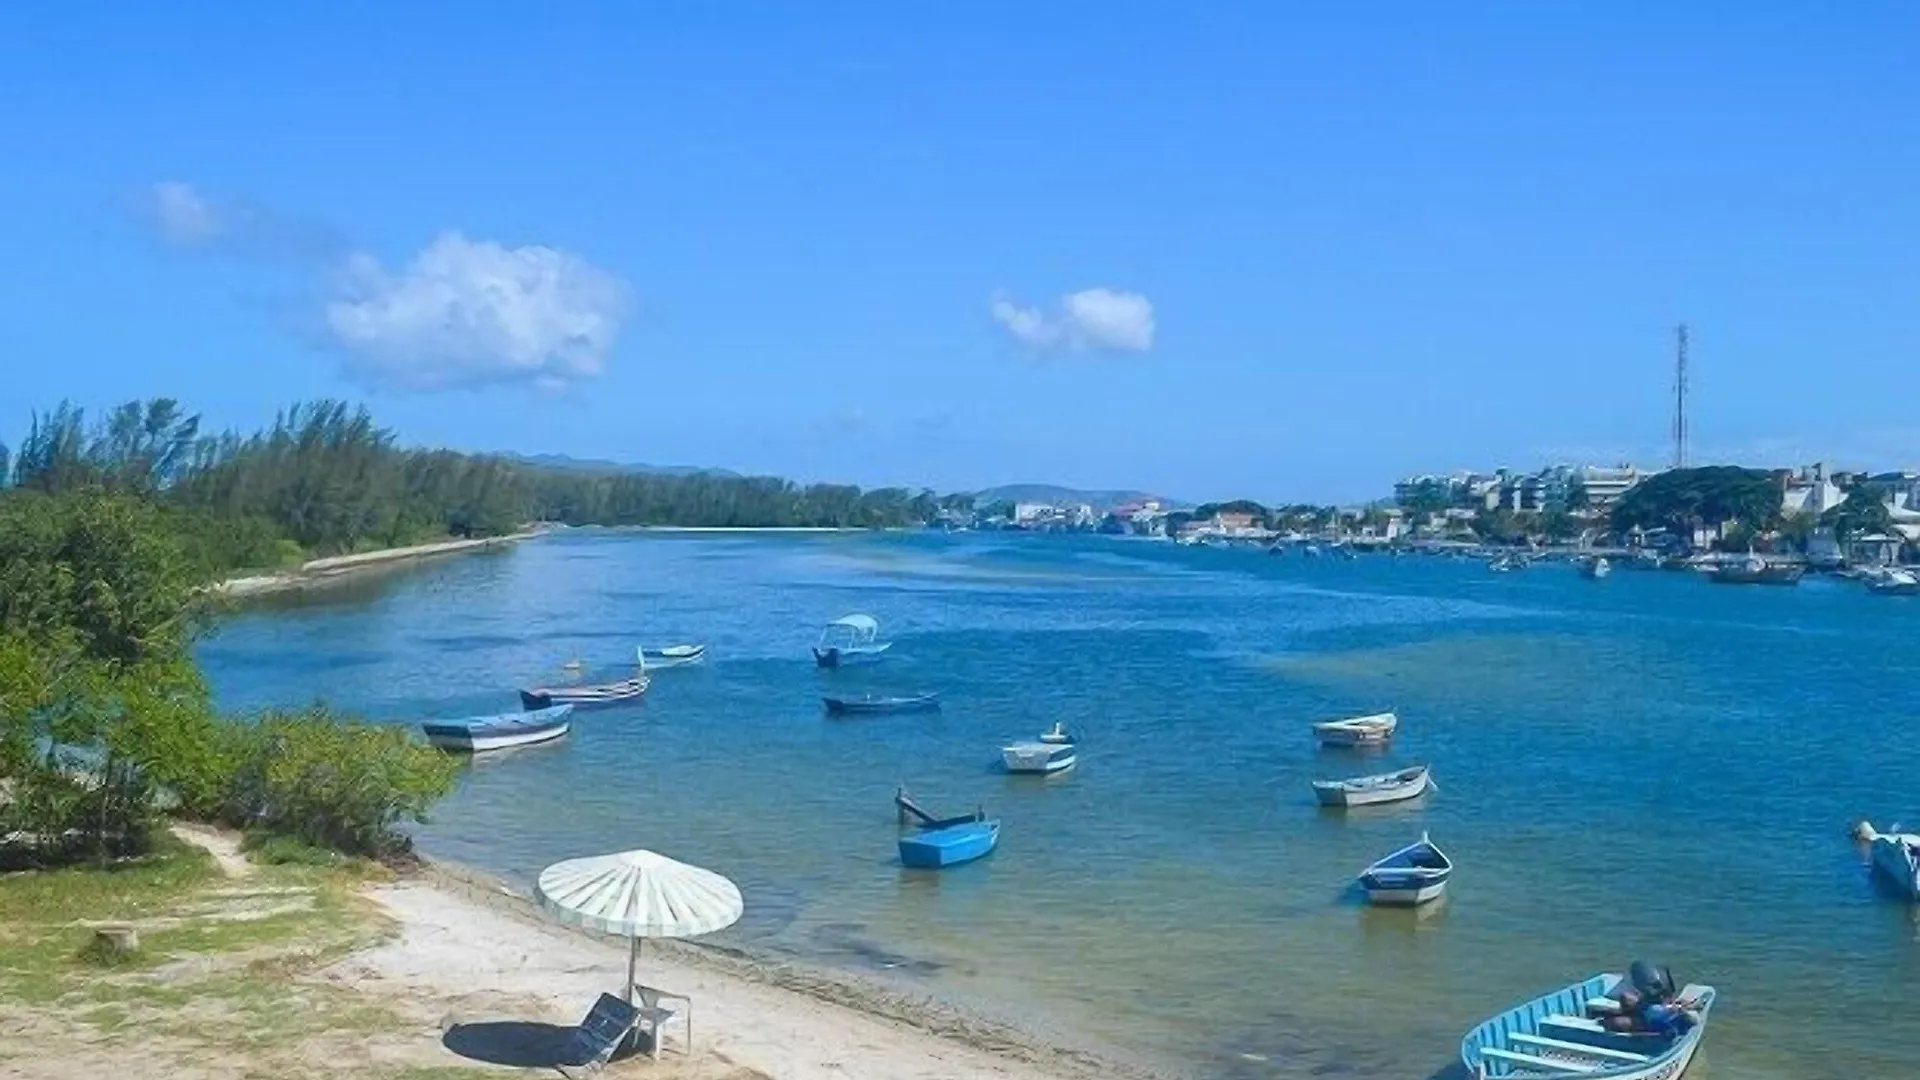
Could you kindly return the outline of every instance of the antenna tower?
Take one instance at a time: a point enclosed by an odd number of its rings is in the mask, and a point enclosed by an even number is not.
[[[1672,423],[1673,453],[1673,468],[1685,468],[1687,463],[1688,423],[1687,412],[1689,331],[1685,323],[1676,327],[1676,348],[1674,394],[1674,411]]]

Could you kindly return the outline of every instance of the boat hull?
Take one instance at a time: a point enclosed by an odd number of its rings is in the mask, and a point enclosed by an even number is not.
[[[1712,987],[1688,986],[1681,995],[1698,1002],[1699,1023],[1677,1039],[1606,1032],[1588,1018],[1588,1002],[1606,998],[1622,981],[1619,975],[1603,974],[1527,1002],[1487,1020],[1467,1033],[1461,1044],[1461,1059],[1468,1075],[1479,1080],[1542,1076],[1582,1077],[1586,1080],[1677,1080],[1685,1074],[1701,1044],[1716,994]],[[1524,1059],[1549,1057],[1549,1062],[1530,1069]]]
[[[1362,884],[1369,902],[1377,906],[1414,906],[1437,900],[1445,894],[1448,882],[1446,877],[1431,878],[1397,872],[1363,875]]]
[[[813,654],[818,666],[824,668],[837,668],[877,662],[891,646],[889,642],[870,646],[840,646],[814,647]]]
[[[1355,807],[1386,804],[1414,799],[1426,793],[1431,785],[1430,774],[1423,768],[1416,777],[1397,784],[1355,787],[1355,781],[1323,781],[1312,784],[1316,797],[1320,805],[1332,807]]]
[[[457,752],[475,753],[545,742],[565,736],[570,728],[571,704],[546,708],[532,713],[514,714],[463,721],[430,722],[420,725],[428,742],[440,749]]]
[[[828,713],[836,715],[897,713],[933,711],[940,708],[937,694],[929,694],[910,697],[868,699],[822,696],[822,704]]]
[[[1011,744],[1002,749],[1002,760],[1007,772],[1024,774],[1051,774],[1065,771],[1077,764],[1077,750],[1069,743],[1036,742]]]
[[[697,665],[705,660],[706,645],[688,647],[671,647],[664,649],[649,649],[641,648],[638,655],[641,662],[648,671]]]
[[[644,676],[616,683],[588,686],[523,689],[519,693],[524,706],[529,712],[560,705],[588,707],[616,704],[636,700],[644,695],[650,684],[649,678]]]
[[[1869,844],[1871,862],[1875,870],[1901,895],[1910,900],[1920,901],[1920,836],[1897,834],[1893,835],[1876,835]]]
[[[900,860],[905,867],[921,869],[940,869],[959,865],[979,859],[992,852],[997,845],[999,826],[995,821],[974,821],[920,832],[900,839],[898,846]]]
[[[1315,736],[1322,745],[1344,747],[1384,745],[1390,741],[1397,727],[1397,716],[1389,713],[1337,721],[1320,722],[1313,725]]]

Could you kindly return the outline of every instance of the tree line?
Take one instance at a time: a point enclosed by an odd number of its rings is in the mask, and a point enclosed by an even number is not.
[[[296,404],[278,413],[269,427],[251,434],[205,432],[201,419],[170,398],[123,403],[95,420],[68,403],[34,417],[14,452],[0,444],[0,485],[45,495],[96,489],[129,495],[159,506],[202,574],[280,567],[309,558],[444,539],[503,535],[531,523],[732,527],[891,527],[930,521],[945,503],[929,491],[830,484],[798,485],[784,479],[713,474],[586,473],[524,463],[497,456],[404,447],[362,407],[332,400]]]

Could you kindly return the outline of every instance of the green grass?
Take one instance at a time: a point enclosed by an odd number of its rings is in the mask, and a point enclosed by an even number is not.
[[[240,847],[253,862],[276,866],[292,865],[327,868],[346,865],[353,862],[351,858],[330,850],[312,845],[293,837],[261,831],[247,833]]]

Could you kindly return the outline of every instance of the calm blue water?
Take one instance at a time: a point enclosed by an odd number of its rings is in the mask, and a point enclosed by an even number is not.
[[[1873,887],[1845,830],[1856,819],[1920,821],[1920,605],[1820,579],[1793,589],[1716,587],[1688,574],[1623,572],[1593,583],[1560,566],[1495,576],[1478,564],[1425,557],[1313,560],[1119,540],[976,535],[679,536],[577,533],[433,565],[325,599],[234,616],[201,650],[222,705],[238,709],[329,701],[396,722],[514,708],[514,687],[564,678],[558,665],[576,655],[619,671],[638,642],[706,641],[707,668],[659,673],[644,706],[585,715],[565,742],[480,760],[420,837],[426,850],[526,880],[559,858],[644,845],[729,874],[742,884],[750,909],[733,942],[897,978],[1060,1036],[1222,1077],[1429,1077],[1452,1062],[1463,1029],[1514,1001],[1644,955],[1723,991],[1699,1075],[1773,1080],[1920,1075],[1920,917]],[[891,792],[902,781],[938,812],[984,805],[1004,822],[1003,847],[988,861],[934,876],[896,867]],[[1348,888],[1358,868],[1429,829],[1460,865],[1445,905],[1417,913],[1367,910]],[[1442,790],[1411,806],[1340,815],[1315,808],[1308,781],[1430,761]],[[886,664],[821,674],[806,655],[820,624],[849,610],[874,613],[898,643]],[[1078,770],[1046,780],[996,773],[997,746],[1060,719],[1085,741]],[[1402,715],[1396,746],[1372,758],[1315,748],[1307,722],[1384,707]],[[925,690],[943,693],[943,713],[840,721],[821,716],[822,690]]]

